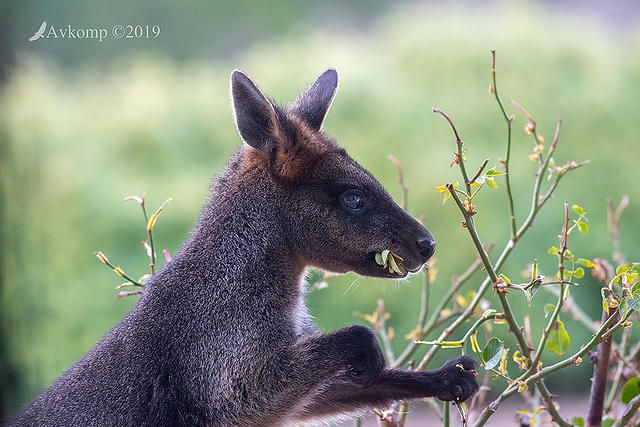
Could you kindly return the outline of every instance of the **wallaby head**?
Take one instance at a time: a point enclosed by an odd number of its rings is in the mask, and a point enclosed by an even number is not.
[[[286,108],[278,105],[267,97],[247,75],[235,70],[231,76],[231,92],[236,124],[240,135],[247,145],[243,151],[240,166],[243,180],[253,181],[260,186],[269,185],[278,199],[278,213],[287,243],[301,265],[312,266],[338,273],[350,271],[369,276],[398,277],[376,263],[375,254],[384,250],[390,250],[404,259],[404,265],[408,272],[416,272],[433,255],[435,248],[434,238],[421,224],[399,207],[376,179],[356,162],[329,136],[322,131],[322,124],[337,91],[338,79],[336,70],[330,69],[322,74],[299,98]]]

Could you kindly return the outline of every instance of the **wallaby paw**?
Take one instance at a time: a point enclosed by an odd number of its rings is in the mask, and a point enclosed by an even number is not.
[[[479,388],[477,380],[477,373],[475,370],[476,364],[474,360],[468,356],[462,356],[462,357],[448,361],[440,368],[436,371],[439,374],[441,386],[439,392],[435,394],[437,398],[444,401],[452,401],[463,402],[473,395]]]

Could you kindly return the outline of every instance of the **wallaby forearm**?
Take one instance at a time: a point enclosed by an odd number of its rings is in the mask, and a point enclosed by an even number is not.
[[[370,329],[360,326],[351,326],[327,335],[310,337],[301,344],[308,350],[307,360],[313,365],[298,367],[306,372],[306,381],[310,392],[322,390],[307,398],[298,419],[305,419],[338,412],[351,412],[373,407],[386,407],[392,402],[398,400],[438,397],[444,400],[453,400],[459,395],[467,395],[474,392],[476,388],[475,382],[474,361],[467,356],[449,362],[439,369],[432,371],[410,371],[388,368],[375,335]],[[296,389],[301,389],[300,384],[296,384]]]

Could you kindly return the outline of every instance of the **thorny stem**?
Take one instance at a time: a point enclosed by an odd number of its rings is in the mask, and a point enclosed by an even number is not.
[[[463,151],[462,147],[464,143],[460,138],[456,128],[452,120],[448,116],[448,115],[441,110],[433,107],[433,112],[440,114],[448,121],[454,133],[458,150],[456,154],[456,158],[454,162],[457,161],[461,171],[466,189],[468,195],[471,193],[471,189],[470,185],[471,183],[468,178],[465,165],[464,164]]]
[[[549,391],[544,383],[541,381],[537,383],[537,387],[545,403],[548,412],[551,417],[559,426],[564,427],[571,427],[574,425],[572,423],[566,422],[558,411],[553,401],[553,397]]]
[[[507,140],[506,153],[504,163],[506,190],[509,202],[511,234],[511,238],[514,242],[517,238],[516,229],[516,220],[515,216],[513,195],[511,190],[509,168],[511,145],[512,123],[513,118],[508,116],[499,97],[496,82],[496,54],[495,50],[492,50],[492,64],[491,68],[492,86],[492,91],[504,118],[507,124]]]
[[[465,219],[466,227],[478,252],[490,279],[491,283],[498,284],[498,277],[494,268],[481,242],[474,225],[471,222],[471,216],[457,195],[452,184],[447,184],[446,186],[459,208]],[[504,292],[498,290],[497,294],[504,311],[505,319],[509,326],[511,331],[515,336],[522,353],[527,359],[530,351],[525,339],[512,311]]]
[[[622,325],[622,323],[626,318],[614,325],[615,321],[615,317],[609,317],[606,322],[602,325],[592,339],[575,354],[555,364],[549,366],[540,370],[522,381],[526,384],[534,384],[549,375],[557,371],[577,363],[577,361],[596,345],[614,334]],[[476,423],[475,427],[483,426],[500,405],[505,400],[517,392],[519,384],[516,382],[504,391],[488,406],[484,409]]]

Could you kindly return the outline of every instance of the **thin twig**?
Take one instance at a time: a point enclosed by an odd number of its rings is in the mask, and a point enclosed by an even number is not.
[[[629,336],[632,328],[624,328],[622,334],[620,346],[619,361],[613,378],[614,378],[612,386],[606,399],[604,413],[608,413],[612,409],[614,400],[618,393],[622,380],[625,364],[625,354],[627,350],[629,342]]]
[[[440,114],[448,121],[454,133],[456,141],[457,148],[458,150],[454,162],[458,164],[460,168],[466,188],[467,194],[470,194],[471,192],[470,182],[467,175],[466,168],[464,164],[463,151],[462,147],[464,143],[461,139],[453,122],[446,113],[439,109],[433,107],[433,112]]]
[[[481,165],[478,171],[469,182],[469,185],[473,184],[479,177],[487,165],[489,161],[489,159],[485,159]]]
[[[621,227],[620,226],[620,218],[624,210],[629,203],[629,197],[625,195],[622,198],[616,209],[614,208],[613,203],[609,198],[607,202],[607,220],[608,230],[614,251],[613,258],[619,264],[625,264],[626,262],[625,257],[620,248],[620,242],[619,235]]]
[[[510,219],[511,239],[513,240],[517,239],[516,228],[516,220],[514,208],[514,201],[510,183],[510,172],[509,168],[511,147],[511,140],[513,116],[509,117],[505,110],[498,94],[496,79],[496,54],[495,50],[492,50],[492,64],[491,68],[492,86],[492,91],[502,113],[504,119],[507,124],[507,136],[506,153],[504,161],[505,181],[506,191],[509,203]]]
[[[574,425],[572,423],[566,422],[558,411],[554,404],[553,397],[549,391],[544,383],[541,381],[537,383],[537,387],[545,403],[547,410],[553,421],[555,421],[559,426],[564,427],[571,427]]]
[[[111,268],[115,273],[129,282],[132,286],[143,287],[143,284],[133,279],[129,276],[118,266],[114,266],[102,252],[98,251],[93,253],[101,262]]]
[[[408,193],[409,189],[406,185],[404,181],[403,170],[401,164],[397,158],[390,154],[386,157],[396,166],[398,173],[398,181],[400,185],[402,192],[402,201],[401,206],[406,212],[408,208]]]
[[[627,408],[619,420],[614,423],[612,427],[619,427],[628,426],[632,418],[637,414],[640,407],[640,395],[637,395],[630,401]]]
[[[378,324],[375,326],[382,340],[384,349],[388,360],[391,361],[395,360],[395,358],[392,347],[391,340],[387,333],[386,326],[386,321],[385,317],[386,313],[384,307],[384,299],[378,299],[377,311],[378,313]]]

